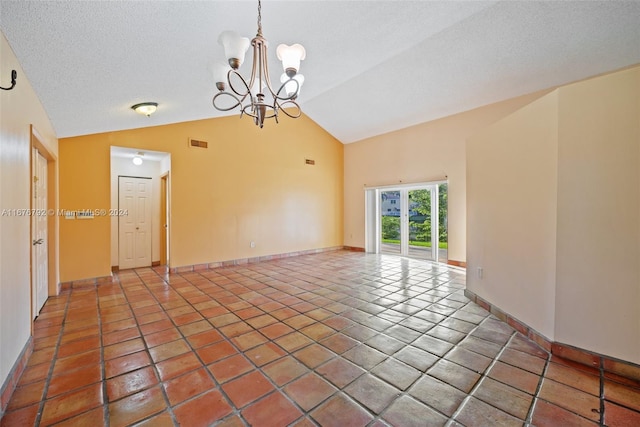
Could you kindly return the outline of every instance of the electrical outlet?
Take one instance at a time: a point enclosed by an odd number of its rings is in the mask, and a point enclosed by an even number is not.
[[[484,278],[483,277],[483,273],[484,275],[483,269],[482,267],[478,267],[477,270],[477,277],[480,279]]]
[[[250,243],[250,247],[253,248],[255,248],[256,245],[254,241],[251,241]]]

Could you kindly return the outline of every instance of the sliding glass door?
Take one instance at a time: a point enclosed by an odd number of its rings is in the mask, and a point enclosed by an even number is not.
[[[367,236],[375,237],[375,242],[370,242],[366,245],[369,252],[398,255],[429,260],[447,261],[446,201],[447,197],[447,183],[439,183],[393,188],[385,188],[373,190],[368,190],[367,201],[367,218],[372,219],[367,222]],[[371,209],[375,210],[375,222],[371,214]],[[372,199],[372,195],[376,196],[375,205]],[[375,232],[370,228],[375,226]]]
[[[380,253],[402,255],[402,246],[403,236],[401,222],[402,222],[401,211],[401,192],[396,190],[390,191],[380,191]]]

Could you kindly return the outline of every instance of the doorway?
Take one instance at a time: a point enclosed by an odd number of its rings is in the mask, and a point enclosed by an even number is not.
[[[366,206],[365,237],[366,252],[396,255],[447,263],[447,182],[437,182],[394,187],[383,187],[366,190],[365,199]]]
[[[32,208],[31,212],[32,246],[32,318],[35,319],[38,315],[48,297],[48,214],[48,173],[47,160],[40,152],[37,148],[32,148]]]
[[[59,291],[58,283],[57,220],[57,158],[44,143],[44,139],[31,124],[30,183],[30,243],[31,247],[30,262],[31,318],[35,319],[39,314],[49,295],[57,295]]]
[[[118,205],[119,255],[119,268],[125,269],[151,266],[152,262],[151,246],[152,242],[152,227],[151,223],[152,211],[152,182],[150,178],[120,176],[118,180],[118,187],[119,201]]]
[[[133,251],[133,241],[126,241],[121,234],[120,219],[128,212],[122,205],[120,199],[120,177],[134,177],[147,179],[150,191],[150,196],[148,200],[150,204],[151,218],[148,233],[151,239],[150,261],[145,260],[146,266],[168,266],[170,262],[170,253],[169,238],[171,222],[169,206],[171,198],[171,154],[167,152],[144,150],[138,148],[111,146],[110,166],[111,178],[111,210],[119,215],[111,216],[111,264],[113,272],[123,269],[130,268],[131,262],[121,263],[121,245],[130,245],[126,250]],[[135,256],[130,252],[128,256]],[[142,263],[133,263],[137,265]]]

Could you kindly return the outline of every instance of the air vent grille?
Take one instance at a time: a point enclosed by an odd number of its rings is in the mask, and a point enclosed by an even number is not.
[[[208,142],[194,139],[189,139],[189,145],[190,147],[203,148],[208,148]]]
[[[315,165],[315,160],[309,159],[305,159],[305,164],[310,165]]]

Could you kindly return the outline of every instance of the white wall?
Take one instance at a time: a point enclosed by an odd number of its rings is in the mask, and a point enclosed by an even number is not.
[[[365,206],[364,187],[368,187],[448,180],[448,260],[464,262],[466,258],[466,180],[465,145],[467,137],[546,93],[546,91],[519,97],[426,123],[345,145],[344,150],[344,222],[345,226],[344,245],[365,248]]]
[[[117,157],[111,156],[111,205],[112,209],[117,209],[118,205],[118,176],[128,176],[148,178],[152,179],[152,258],[152,262],[160,261],[160,179],[163,169],[160,161],[143,160],[143,164],[139,166],[133,164],[131,158]],[[118,243],[118,217],[111,217],[111,266],[119,266]]]
[[[559,144],[558,205],[558,257],[556,318],[556,337],[559,341],[640,364],[640,198],[640,67],[563,87],[559,91]]]
[[[467,288],[533,328],[550,339],[554,338],[555,306],[557,172],[557,94],[554,92],[528,105],[470,138],[467,144]],[[477,268],[483,268],[483,278],[479,277]]]
[[[467,287],[471,291],[537,330],[551,340],[635,363],[640,361],[640,66],[563,87],[469,138],[467,146],[468,268]],[[484,267],[484,279],[479,279],[476,274],[477,267]]]
[[[48,151],[57,157],[58,151],[58,141],[54,130],[44,110],[4,36],[0,32],[0,77],[2,86],[9,86],[12,68],[18,71],[17,86],[11,91],[0,91],[0,209],[30,209],[30,124],[34,125]],[[30,217],[0,216],[0,386],[4,385],[9,373],[28,340],[31,332],[30,239]],[[49,251],[57,251],[58,245],[56,241]],[[48,185],[58,185],[54,181]],[[58,277],[57,267],[54,277]]]

